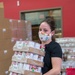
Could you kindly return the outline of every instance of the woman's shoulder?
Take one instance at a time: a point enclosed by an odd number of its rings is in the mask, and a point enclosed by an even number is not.
[[[56,50],[61,49],[61,47],[59,43],[55,41],[52,41],[52,42],[48,44],[48,48],[54,50],[55,50],[58,49]]]
[[[59,43],[55,41],[51,41],[50,43],[46,45],[47,48],[51,50],[52,49],[56,49],[54,48],[59,49],[61,48],[61,47]]]
[[[51,41],[53,42],[49,43],[49,45],[56,46],[60,46],[58,42],[54,41]]]

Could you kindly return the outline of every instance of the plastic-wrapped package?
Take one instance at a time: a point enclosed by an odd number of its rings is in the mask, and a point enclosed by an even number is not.
[[[24,20],[20,20],[10,19],[9,22],[10,22],[10,26],[12,33],[12,39],[13,41],[24,40],[29,39],[27,40],[32,40],[32,34],[31,23],[29,22]]]

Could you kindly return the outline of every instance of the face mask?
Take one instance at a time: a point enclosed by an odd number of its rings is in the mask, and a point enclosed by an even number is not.
[[[42,41],[46,41],[50,39],[51,39],[52,35],[51,37],[51,33],[50,35],[46,34],[39,33],[39,39]]]

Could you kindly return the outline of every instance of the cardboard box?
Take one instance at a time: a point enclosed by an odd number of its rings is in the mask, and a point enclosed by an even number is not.
[[[7,59],[12,58],[12,56],[14,53],[12,49],[8,50],[0,50],[0,61],[3,61]]]
[[[2,28],[10,29],[10,26],[9,19],[3,18],[2,24]]]
[[[9,58],[2,61],[0,59],[0,75],[9,75],[8,74],[9,71],[8,72],[9,68],[9,67],[11,63],[11,58],[9,56]],[[6,74],[6,73],[7,73],[7,74]]]
[[[9,20],[4,17],[4,8],[0,8],[0,27],[1,29],[5,28],[9,28],[10,26]]]
[[[24,58],[20,60],[13,56],[12,59],[12,61],[15,61],[28,64],[35,65],[41,67],[43,67],[43,62],[42,62],[35,60],[27,58]]]
[[[27,40],[25,39],[32,40],[32,34],[31,23],[29,22],[25,22],[25,20],[17,20],[11,19],[9,20],[10,24],[10,27],[12,31],[12,37],[14,38],[20,39],[18,40],[22,39]],[[16,36],[17,37],[15,37],[15,36]]]
[[[3,33],[3,38],[6,39],[11,39],[12,35],[11,37],[11,29],[7,29],[6,28],[2,29]]]
[[[0,30],[0,40],[4,39],[3,38],[3,33],[1,28]],[[1,47],[1,46],[0,45],[0,47]]]
[[[14,70],[10,65],[9,70],[11,72],[16,72],[14,73],[24,74],[24,70]]]
[[[25,20],[18,20],[18,29],[26,29],[26,25]]]
[[[21,74],[26,75],[42,75],[42,74],[38,72],[34,72],[26,70],[25,71],[21,70],[20,71],[18,70],[13,70],[11,66],[10,65],[9,71]]]
[[[24,75],[42,75],[42,73],[34,72],[28,71],[24,71]]]
[[[11,34],[13,39],[16,40],[18,38],[17,35],[17,30],[12,30]]]
[[[34,53],[39,55],[44,56],[45,54],[45,52],[38,49],[37,49],[30,47],[26,47],[21,49],[17,49],[17,47],[13,47],[13,51],[21,51]]]
[[[11,37],[11,30],[10,29],[2,28],[4,29],[0,29],[0,40],[7,39],[11,39],[12,35]]]
[[[2,21],[1,19],[4,19],[4,8],[0,8],[0,19]]]
[[[26,30],[24,29],[18,29],[17,32],[17,38],[19,39],[23,39],[23,37],[25,41],[26,39]]]
[[[7,50],[5,49],[9,50],[8,49],[12,50],[13,47],[15,42],[12,42],[11,39],[5,39],[3,40],[4,39],[0,40],[0,50]]]
[[[28,38],[28,40],[32,40],[32,33],[31,22],[25,22],[26,24],[26,38]]]
[[[18,21],[13,19],[14,20],[10,19],[9,21],[10,25],[10,28],[11,30],[19,28],[18,27]]]

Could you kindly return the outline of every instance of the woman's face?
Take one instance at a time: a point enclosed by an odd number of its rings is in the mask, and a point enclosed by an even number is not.
[[[39,31],[39,32],[47,34],[50,34],[51,32],[50,26],[45,22],[43,22],[40,24]]]

